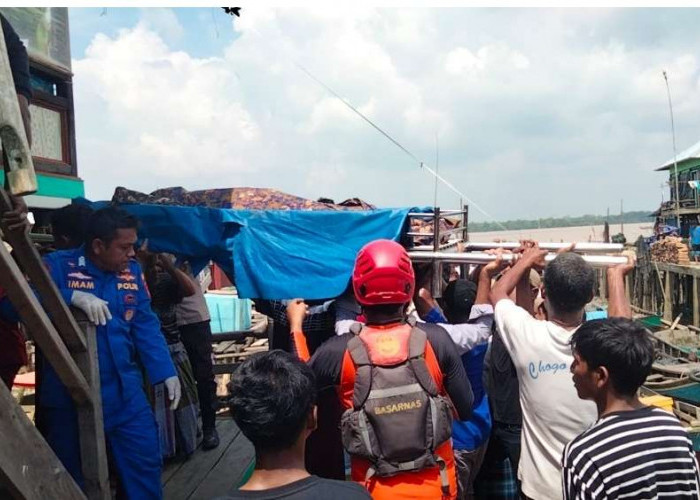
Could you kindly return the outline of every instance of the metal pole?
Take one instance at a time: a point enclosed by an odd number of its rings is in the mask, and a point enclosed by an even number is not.
[[[496,259],[495,255],[478,252],[459,253],[411,251],[408,257],[417,262],[463,263],[476,264],[486,264]],[[594,267],[607,267],[627,263],[629,259],[625,256],[587,255],[583,255],[582,258]],[[551,253],[544,257],[547,263],[557,257],[557,254]],[[510,262],[513,258],[515,254],[504,254],[503,257],[504,262]]]
[[[680,203],[678,183],[678,178],[677,157],[675,135],[675,128],[670,88],[666,71],[664,69],[663,75],[666,85],[669,104],[670,116],[671,120],[672,138],[674,157],[674,171],[675,183],[676,205],[676,220],[679,230],[681,226],[680,215]]]
[[[602,243],[576,242],[573,251],[582,253],[591,252],[606,252],[604,253],[620,252],[624,249],[624,245],[615,243]],[[516,242],[469,242],[465,244],[465,250],[483,250],[500,248],[509,249],[515,249],[520,247],[520,243]],[[555,251],[567,248],[573,243],[540,242],[539,247],[544,250]]]
[[[437,298],[442,297],[441,292],[442,279],[441,276],[441,262],[435,259],[432,266],[432,274],[433,272],[431,291],[432,295]],[[434,208],[434,217],[433,219],[434,227],[433,252],[439,252],[440,248],[440,208],[436,206]]]
[[[467,205],[463,205],[464,214],[463,215],[463,227],[464,225],[463,241],[469,241],[469,232],[468,228],[469,224],[469,206]]]
[[[436,174],[439,172],[439,147],[438,136],[437,131],[435,135],[436,153],[436,157],[435,170]],[[437,207],[438,187],[438,177],[436,176],[434,186],[434,207]]]

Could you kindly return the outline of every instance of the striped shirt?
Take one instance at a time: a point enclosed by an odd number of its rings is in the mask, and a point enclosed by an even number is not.
[[[691,442],[685,430],[673,415],[658,408],[645,407],[637,410],[611,413],[600,419],[588,430],[573,440],[565,447],[562,464],[564,499],[636,499],[675,498],[700,499],[700,480],[697,463]]]

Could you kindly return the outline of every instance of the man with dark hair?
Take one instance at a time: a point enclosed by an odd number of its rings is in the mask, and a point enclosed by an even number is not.
[[[309,474],[304,466],[305,440],[316,427],[316,386],[313,371],[293,355],[280,350],[273,351],[253,355],[238,367],[229,386],[231,412],[236,423],[255,448],[256,458],[255,470],[248,481],[228,499],[242,499],[247,498],[264,499],[345,500],[370,498],[366,491],[358,485],[347,482],[324,479]]]
[[[458,499],[474,499],[474,481],[483,461],[486,446],[491,428],[491,419],[488,399],[483,384],[484,357],[488,348],[488,342],[482,342],[463,353],[461,357],[474,394],[474,400],[472,417],[466,421],[454,421],[453,426],[453,440],[458,486]],[[444,310],[447,320],[452,324],[468,323],[471,317],[472,309],[480,304],[488,304],[491,279],[499,270],[501,261],[497,260],[482,268],[479,274],[478,285],[468,279],[458,279],[450,282],[443,293]]]
[[[84,246],[72,250],[58,251],[46,256],[45,261],[51,275],[65,301],[84,311],[97,326],[96,333],[105,433],[124,492],[127,498],[156,499],[163,497],[160,479],[161,461],[155,420],[143,390],[143,376],[136,358],[141,362],[152,384],[165,382],[172,408],[176,408],[180,398],[180,385],[164,339],[160,332],[160,323],[150,307],[150,299],[139,264],[134,259],[138,220],[120,208],[109,207],[94,212],[88,221]],[[47,440],[76,481],[82,482],[76,415],[69,395],[53,369],[46,364],[41,387],[40,401],[46,408]]]
[[[566,323],[576,325],[580,324],[584,306],[593,299],[595,280],[595,273],[592,267],[586,263],[581,256],[571,252],[567,252],[559,255],[547,266],[544,278],[545,301],[549,303],[548,311],[555,311],[561,323],[562,318]]]
[[[54,239],[54,247],[58,250],[64,250],[76,248],[84,244],[89,220],[94,210],[87,205],[79,204],[71,204],[58,209],[51,213],[50,219],[52,232]]]
[[[526,497],[537,499],[562,498],[561,455],[565,445],[595,422],[595,404],[576,398],[566,371],[573,360],[569,339],[583,321],[585,305],[594,297],[595,272],[579,255],[568,252],[560,254],[545,267],[546,251],[540,250],[537,244],[533,242],[524,246],[520,260],[496,283],[491,292],[491,300],[495,308],[495,317],[498,333],[511,357],[517,373],[523,422],[521,455],[518,471],[522,492]],[[517,305],[508,296],[520,285],[519,289],[528,287],[531,268],[538,270],[545,269],[543,293],[548,320],[537,320],[525,309]],[[609,315],[614,316],[629,315],[629,307],[624,292],[624,274],[635,266],[626,264],[608,269],[609,299]]]
[[[414,293],[415,277],[409,256],[401,244],[388,240],[377,240],[367,244],[358,252],[352,276],[354,294],[362,309],[365,325],[355,324],[349,332],[329,339],[317,349],[309,362],[317,377],[319,390],[336,387],[345,411],[341,423],[343,445],[350,455],[352,479],[365,485],[375,500],[411,498],[456,498],[456,478],[451,436],[452,406],[461,421],[470,418],[473,400],[471,387],[456,347],[445,330],[438,325],[412,322],[405,313]],[[302,323],[306,313],[306,305],[299,299],[288,306],[289,320],[294,341],[303,341]],[[296,349],[299,354],[309,349]],[[453,405],[447,403],[447,396]]]
[[[700,475],[691,440],[675,416],[661,409],[645,406],[638,400],[637,391],[651,371],[654,355],[654,348],[648,332],[642,325],[632,320],[620,318],[610,318],[586,322],[572,335],[571,344],[574,359],[570,369],[576,391],[581,399],[593,400],[597,408],[598,421],[566,446],[562,459],[564,494],[565,499],[595,500],[623,498],[650,499],[659,497],[696,499],[700,497]]]
[[[45,367],[48,363],[41,350],[37,348],[35,354],[35,358],[37,393],[35,409],[35,423],[39,431],[46,437],[51,435],[64,437],[69,436],[74,440],[76,431],[72,423],[70,428],[60,423],[75,420],[72,404],[68,399],[62,404],[58,404],[56,399],[53,400],[51,409],[47,410],[41,398],[43,391],[41,385],[43,381]],[[64,250],[75,249],[83,245],[85,241],[85,236],[90,217],[94,211],[89,205],[71,204],[53,211],[50,218],[52,235],[54,239],[53,247],[57,250]],[[53,428],[45,417],[47,411],[51,414],[54,424]],[[77,457],[75,457],[73,469],[79,469],[79,463]],[[62,411],[67,414],[61,416]],[[69,432],[69,428],[75,432]]]

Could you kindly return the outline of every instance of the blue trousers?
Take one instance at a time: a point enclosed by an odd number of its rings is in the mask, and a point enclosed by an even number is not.
[[[120,414],[118,419],[109,419],[118,423],[112,424],[106,420],[105,435],[120,481],[121,488],[127,499],[142,500],[152,499],[157,500],[162,499],[161,473],[162,464],[155,418],[145,396],[134,398]],[[42,431],[46,440],[76,482],[83,488],[84,484],[81,467],[77,414],[73,406],[64,408],[45,408],[45,419]]]

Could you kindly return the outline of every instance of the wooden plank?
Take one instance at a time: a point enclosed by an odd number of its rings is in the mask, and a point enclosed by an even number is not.
[[[214,498],[225,495],[237,489],[244,474],[255,458],[254,448],[248,439],[240,432],[236,438],[227,448],[222,457],[211,470],[205,479],[200,484],[190,497],[191,499]]]
[[[111,494],[108,475],[107,453],[105,441],[100,386],[100,380],[97,351],[96,326],[88,320],[84,313],[79,312],[80,326],[87,342],[87,351],[74,353],[75,361],[90,385],[91,397],[91,404],[77,407],[80,436],[81,462],[84,479],[85,493],[90,500],[111,500]]]
[[[236,343],[235,341],[218,341],[220,342],[214,344],[213,346],[213,350],[214,354],[218,354],[224,352],[233,345],[237,344]]]
[[[22,410],[15,402],[10,392],[4,384],[0,384],[0,434],[2,441],[0,448],[0,482],[9,489],[12,496],[28,500],[60,499],[65,500],[76,500],[85,499],[85,496]]]
[[[163,468],[161,476],[161,483],[164,485],[176,475],[184,463],[186,463],[185,461],[178,459],[171,462],[166,462]]]
[[[19,261],[34,286],[41,296],[43,305],[55,324],[62,339],[71,352],[84,352],[86,348],[85,340],[81,330],[75,321],[43,263],[38,251],[24,230],[16,231],[8,231],[3,227],[5,239],[11,244]],[[0,189],[0,214],[11,207],[9,200],[5,192]]]
[[[673,302],[672,298],[674,277],[674,273],[670,271],[665,271],[664,288],[664,299],[663,318],[668,321],[671,321],[673,318]]]
[[[678,274],[692,276],[696,277],[700,277],[700,266],[692,265],[682,265],[663,262],[654,262],[654,265],[661,271],[669,271]]]
[[[14,260],[10,255],[5,246],[0,244],[0,285],[5,289],[10,300],[19,313],[20,317],[31,333],[36,343],[41,349],[63,383],[67,388],[73,399],[78,405],[87,404],[90,399],[90,390],[87,382],[73,360],[64,343],[34,294]]]
[[[205,480],[210,471],[221,458],[226,450],[240,432],[231,418],[217,420],[217,428],[220,438],[220,446],[212,450],[196,452],[188,461],[184,463],[174,475],[164,484],[163,493],[168,500],[183,500],[188,499],[201,482]],[[226,476],[231,477],[229,472]]]
[[[700,327],[700,278],[694,277],[692,279],[692,290],[693,312],[693,325],[696,327]]]

